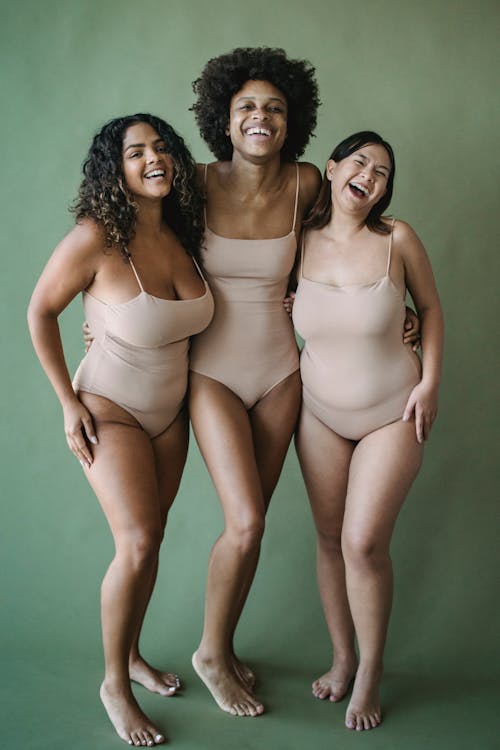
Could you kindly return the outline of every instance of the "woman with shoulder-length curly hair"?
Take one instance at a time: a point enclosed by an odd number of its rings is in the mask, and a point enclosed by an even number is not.
[[[147,113],[113,119],[95,136],[84,166],[84,175],[75,207],[76,225],[56,248],[36,285],[27,314],[35,349],[61,403],[68,446],[81,463],[83,470],[101,505],[113,535],[116,552],[102,583],[102,627],[106,674],[101,687],[101,699],[119,736],[130,744],[150,746],[164,742],[165,736],[142,712],[131,690],[130,679],[161,695],[173,695],[180,685],[177,675],[153,669],[140,655],[137,641],[156,577],[159,551],[170,506],[175,498],[186,458],[188,438],[187,419],[183,406],[187,383],[189,337],[207,327],[213,312],[213,298],[197,264],[203,229],[200,197],[196,182],[196,167],[181,137],[164,121]],[[71,383],[64,358],[57,317],[80,291],[94,340]]]
[[[190,413],[195,435],[221,501],[225,526],[210,555],[204,626],[201,642],[193,658],[193,666],[222,709],[237,716],[257,716],[265,709],[253,692],[254,677],[249,668],[238,660],[233,649],[233,636],[256,570],[267,507],[277,483],[298,415],[301,393],[298,352],[292,325],[283,304],[296,254],[298,231],[303,217],[316,198],[320,183],[319,171],[312,164],[295,162],[303,153],[315,127],[319,100],[314,68],[305,60],[290,60],[282,49],[240,48],[209,61],[193,86],[197,98],[193,108],[202,135],[218,161],[200,167],[200,179],[206,194],[206,220],[203,262],[215,301],[215,314],[210,326],[193,340],[190,362]]]

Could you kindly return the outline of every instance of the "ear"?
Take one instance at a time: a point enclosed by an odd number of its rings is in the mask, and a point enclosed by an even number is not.
[[[225,131],[225,134],[228,138],[230,135],[230,129],[229,122],[228,120],[224,133]]]
[[[334,160],[330,159],[327,162],[326,169],[326,173],[327,179],[331,181],[334,171],[337,165],[337,164]]]

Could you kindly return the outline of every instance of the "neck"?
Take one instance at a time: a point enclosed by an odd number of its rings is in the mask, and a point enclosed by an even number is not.
[[[279,179],[281,172],[281,162],[279,153],[274,156],[270,159],[263,161],[245,159],[234,151],[229,170],[229,177],[231,185],[240,194],[254,194],[260,192],[265,192],[274,188]]]
[[[346,213],[337,207],[332,207],[332,214],[329,222],[325,227],[326,233],[333,238],[339,239],[349,239],[356,235],[366,227],[366,215],[357,213]]]
[[[135,228],[137,233],[153,235],[157,235],[161,232],[163,220],[162,217],[162,201],[145,201],[137,200],[138,208]]]

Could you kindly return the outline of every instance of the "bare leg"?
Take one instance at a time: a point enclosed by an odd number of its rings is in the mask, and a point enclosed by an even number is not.
[[[351,462],[342,537],[342,548],[346,565],[346,578],[349,601],[358,640],[360,659],[352,696],[346,715],[346,727],[359,731],[374,728],[381,722],[379,689],[383,666],[383,653],[392,601],[392,567],[389,550],[392,533],[400,508],[421,464],[424,447],[416,442],[414,424],[399,421],[377,430],[361,440],[356,447]]]
[[[231,648],[232,625],[241,589],[257,562],[264,525],[264,505],[258,472],[255,462],[250,422],[245,408],[239,399],[221,383],[196,373],[191,373],[190,412],[197,441],[218,493],[224,514],[224,530],[213,547],[209,562],[206,595],[204,628],[201,642],[193,658],[193,666],[222,710],[238,716],[258,716],[265,708],[241,683],[232,667]]]
[[[105,664],[105,677],[101,687],[101,698],[108,714],[119,736],[129,744],[150,746],[164,742],[164,736],[140,709],[131,691],[128,666],[129,653],[147,603],[163,532],[161,520],[154,455],[151,442],[132,417],[115,404],[97,396],[81,393],[80,397],[92,413],[98,430],[99,444],[93,448],[94,462],[85,473],[98,498],[109,524],[115,544],[115,555],[104,578],[102,586],[102,627]]]
[[[354,676],[357,665],[354,643],[354,629],[347,596],[344,559],[342,554],[341,541],[349,467],[355,444],[333,432],[310,412],[307,405],[303,403],[296,438],[296,447],[309,498],[317,532],[317,579],[324,612],[332,643],[333,659],[331,668],[312,683],[312,691],[315,698],[339,701],[344,697]]]
[[[155,458],[161,521],[164,530],[169,510],[177,494],[187,454],[189,435],[187,415],[183,410],[177,417],[167,430],[152,441],[153,450]],[[129,659],[129,671],[131,680],[143,685],[146,689],[164,696],[170,696],[175,694],[181,686],[179,678],[177,674],[156,669],[144,660],[139,651],[139,639],[146,609],[144,611],[137,633],[131,648]],[[152,575],[148,599],[148,604],[152,593],[156,579],[158,565],[156,565]]]
[[[266,512],[279,478],[297,421],[301,397],[301,383],[298,370],[276,386],[249,411],[255,456]],[[232,626],[231,645],[234,637],[234,633],[249,592],[255,573],[255,568],[248,571],[247,579],[242,587]],[[251,689],[255,682],[255,677],[251,669],[237,658],[232,647],[234,668],[239,677]]]

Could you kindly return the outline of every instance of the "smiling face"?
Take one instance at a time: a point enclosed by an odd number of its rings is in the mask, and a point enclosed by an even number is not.
[[[226,134],[230,136],[234,151],[248,158],[254,158],[258,160],[266,159],[280,152],[286,138],[287,126],[287,101],[283,94],[272,84],[266,81],[250,80],[231,98],[229,120]]]
[[[378,144],[366,144],[339,162],[329,160],[327,164],[327,177],[331,181],[332,201],[334,205],[340,205],[349,211],[356,210],[361,210],[367,215],[373,206],[377,204],[385,194],[389,177],[392,170],[391,160],[385,148]]]
[[[131,126],[126,130],[123,138],[122,155],[122,166],[127,186],[137,200],[141,198],[157,200],[166,197],[171,189],[174,173],[174,165],[172,157],[168,153],[166,145],[152,126],[145,122],[141,122]]]

